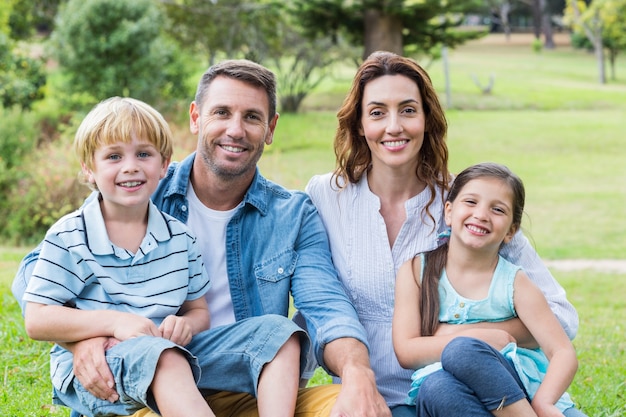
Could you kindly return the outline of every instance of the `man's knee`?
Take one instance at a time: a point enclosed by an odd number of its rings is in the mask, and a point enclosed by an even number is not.
[[[337,399],[341,388],[341,384],[328,384],[314,387],[300,389],[297,398],[295,417],[329,417],[332,409]]]

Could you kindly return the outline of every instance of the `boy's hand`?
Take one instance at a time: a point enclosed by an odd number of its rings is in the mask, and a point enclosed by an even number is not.
[[[123,341],[131,338],[143,336],[149,336],[162,337],[161,333],[153,321],[147,318],[133,314],[121,313],[113,325],[113,336],[117,339]]]
[[[158,329],[160,332],[162,337],[171,341],[181,346],[185,346],[191,342],[193,334],[192,329],[188,322],[184,317],[173,315],[169,315],[162,322]]]

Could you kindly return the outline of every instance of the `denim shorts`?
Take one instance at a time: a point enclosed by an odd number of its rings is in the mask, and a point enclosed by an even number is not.
[[[119,395],[119,400],[113,403],[97,398],[85,389],[75,377],[65,393],[55,390],[54,397],[54,403],[65,405],[85,415],[130,415],[142,408],[148,407],[158,412],[154,399],[149,393],[149,388],[153,380],[157,363],[163,351],[172,348],[179,349],[186,357],[189,362],[196,381],[200,379],[200,367],[196,358],[187,350],[164,338],[149,336],[135,337],[119,343],[106,351],[106,359],[115,380],[115,387]]]
[[[147,407],[158,412],[153,398],[148,393],[148,389],[153,379],[157,362],[163,350],[176,347],[185,353],[192,366],[197,385],[207,396],[221,391],[242,392],[256,396],[259,377],[264,366],[274,358],[278,351],[291,336],[297,333],[300,337],[301,347],[300,371],[302,372],[310,342],[305,332],[296,324],[286,317],[278,315],[263,315],[242,320],[232,324],[216,327],[195,335],[191,342],[183,349],[165,339],[146,336],[125,341],[106,351],[107,361],[115,377],[116,389],[121,399],[114,403],[98,399],[86,391],[76,378],[65,393],[55,391],[55,403],[65,405],[85,415],[131,415],[138,410]]]

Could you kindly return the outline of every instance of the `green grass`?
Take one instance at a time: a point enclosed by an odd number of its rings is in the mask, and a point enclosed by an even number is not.
[[[527,208],[523,226],[542,257],[548,259],[591,258],[626,258],[626,180],[623,119],[626,114],[626,62],[622,56],[617,69],[619,80],[603,86],[598,85],[594,56],[564,47],[538,54],[532,53],[529,45],[505,45],[479,41],[450,52],[452,104],[448,110],[450,161],[451,171],[456,172],[473,163],[490,159],[507,164],[524,179],[527,190]],[[604,274],[589,272],[554,272],[578,310],[581,320],[579,335],[574,341],[580,360],[579,370],[569,391],[582,410],[593,417],[614,417],[626,415],[626,342],[624,324],[626,320],[626,274]],[[51,407],[48,365],[48,344],[30,341],[24,331],[19,309],[9,290],[19,261],[29,249],[0,247],[0,321],[2,389],[0,393],[0,416],[17,417],[69,416],[68,410]],[[303,189],[311,175],[332,170],[334,166],[332,142],[336,125],[335,114],[348,87],[355,68],[343,67],[305,102],[302,115],[281,115],[273,144],[268,147],[259,165],[265,175],[291,188]],[[428,68],[436,87],[445,103],[442,62],[436,62]],[[495,83],[492,95],[483,95],[472,82],[472,73],[484,82],[493,73]],[[180,148],[194,146],[195,140],[184,135],[188,128],[184,124],[173,128],[181,136],[177,156],[186,154]],[[327,383],[328,377],[319,371],[313,383]]]

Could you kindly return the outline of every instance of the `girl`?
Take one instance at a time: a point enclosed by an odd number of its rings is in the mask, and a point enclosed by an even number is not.
[[[416,369],[408,400],[417,403],[417,416],[562,416],[563,411],[574,406],[565,392],[577,371],[577,360],[573,346],[551,310],[543,294],[520,268],[498,255],[500,247],[511,240],[520,227],[524,204],[524,188],[520,179],[503,165],[484,163],[467,168],[454,180],[444,207],[444,219],[450,230],[441,246],[406,262],[399,270],[396,285],[392,336],[394,349],[401,366]],[[505,321],[517,316],[541,347],[541,351],[519,348],[510,334],[500,329],[475,327],[450,334],[436,333],[440,323],[459,324]],[[460,392],[472,394],[473,401],[458,401]]]

